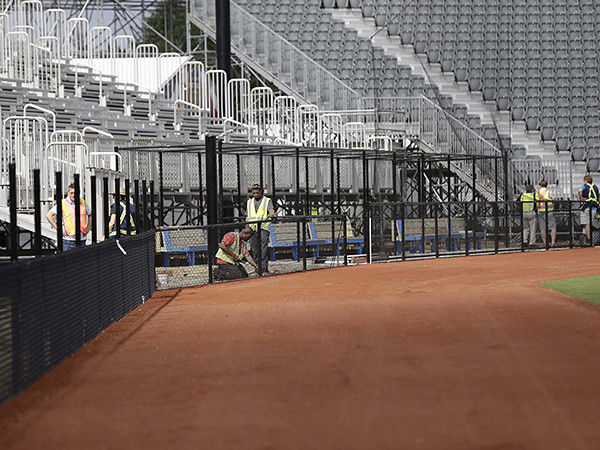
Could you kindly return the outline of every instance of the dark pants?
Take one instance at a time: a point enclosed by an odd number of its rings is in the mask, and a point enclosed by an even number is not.
[[[263,272],[268,272],[269,253],[268,249],[269,237],[270,234],[268,230],[261,230],[261,242],[260,251],[261,261],[259,261],[258,232],[254,233],[250,239],[249,242],[251,250],[250,251],[256,263],[261,265]]]
[[[240,265],[227,263],[223,264],[218,264],[214,271],[214,276],[215,280],[219,281],[234,280],[238,279],[247,278],[248,274],[244,267]]]
[[[65,251],[72,250],[76,248],[76,242],[75,240],[71,240],[63,239],[63,251]],[[86,245],[86,242],[84,238],[82,238],[80,244],[82,247]]]

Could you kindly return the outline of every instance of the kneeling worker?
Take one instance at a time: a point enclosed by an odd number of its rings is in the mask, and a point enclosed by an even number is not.
[[[247,278],[248,274],[244,267],[240,264],[241,260],[245,257],[249,264],[253,266],[258,272],[258,266],[246,248],[245,244],[252,236],[255,231],[247,226],[239,232],[236,231],[227,233],[219,244],[219,249],[216,254],[217,262],[217,267],[214,272],[215,279],[219,281],[231,280]]]

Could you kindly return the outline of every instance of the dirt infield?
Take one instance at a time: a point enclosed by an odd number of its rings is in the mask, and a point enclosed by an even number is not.
[[[574,250],[405,262],[333,269],[174,291],[164,291],[115,325],[21,394],[0,408],[0,448],[299,448],[379,448],[593,449],[600,443],[600,308],[540,286],[539,281],[600,273],[600,249]]]

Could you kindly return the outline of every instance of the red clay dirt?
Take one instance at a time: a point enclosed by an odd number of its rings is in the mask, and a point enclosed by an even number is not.
[[[600,447],[600,308],[539,286],[540,281],[600,273],[600,248],[404,262],[332,269],[159,293],[0,409],[0,448],[145,448],[282,448],[286,449],[485,448],[591,449]]]

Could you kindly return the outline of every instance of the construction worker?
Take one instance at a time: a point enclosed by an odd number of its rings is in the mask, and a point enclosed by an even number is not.
[[[130,201],[130,199],[126,199],[125,189],[120,189],[119,213],[120,235],[136,235],[136,227],[134,219],[135,211],[135,206]],[[117,238],[116,222],[117,218],[116,211],[116,194],[113,193],[113,203],[110,209],[110,220],[109,222],[110,238]],[[127,217],[126,219],[127,212],[126,201],[129,202],[129,233],[127,230]]]
[[[252,198],[248,199],[246,211],[246,221],[267,220],[270,218],[276,218],[277,214],[275,210],[271,199],[263,195],[263,189],[260,185],[256,184],[252,186]],[[250,226],[255,232],[252,236],[249,243],[253,257],[257,259],[260,251],[260,258],[259,263],[261,264],[263,273],[269,273],[268,268],[269,255],[268,251],[269,235],[270,226],[268,222],[262,222],[260,225],[260,249],[259,246],[259,241],[258,224],[250,224]]]
[[[62,213],[63,245],[63,250],[70,250],[76,248],[76,237],[75,228],[76,222],[75,199],[75,187],[72,183],[68,188],[68,194],[61,202]],[[86,238],[92,223],[91,216],[91,209],[81,197],[79,210],[80,220],[80,229],[79,233],[81,246],[86,246]],[[57,204],[51,208],[46,217],[48,221],[54,229],[58,228],[55,218],[57,211]]]
[[[584,184],[579,188],[578,193],[579,198],[583,203],[581,208],[582,210],[580,216],[580,222],[584,227],[584,233],[588,243],[590,240],[590,215],[592,220],[593,220],[598,211],[600,193],[597,186],[593,184],[593,178],[588,174],[583,177]]]
[[[232,280],[244,278],[248,278],[248,273],[240,263],[244,257],[258,272],[258,266],[246,248],[245,242],[249,240],[255,232],[248,225],[239,232],[230,232],[224,235],[223,239],[219,244],[219,249],[216,254],[217,267],[215,268],[214,275],[215,279],[219,281]]]
[[[536,239],[536,220],[537,216],[536,211],[536,205],[537,195],[533,185],[528,185],[525,192],[521,194],[520,199],[522,203],[523,219],[523,239],[524,245],[528,245],[532,246],[535,245]]]
[[[550,247],[555,247],[556,243],[556,221],[554,213],[554,205],[549,194],[548,184],[546,180],[540,180],[539,187],[537,194],[539,200],[537,204],[538,216],[541,236],[544,246],[546,246],[547,234],[547,230],[550,229],[551,241]],[[546,224],[546,217],[548,222]]]

